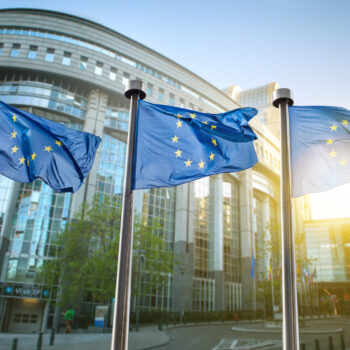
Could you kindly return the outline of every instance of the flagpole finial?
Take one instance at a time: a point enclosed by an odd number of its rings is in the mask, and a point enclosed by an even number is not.
[[[137,94],[139,95],[139,98],[143,100],[146,96],[146,93],[142,90],[143,84],[144,83],[140,80],[129,80],[124,94],[126,98],[131,99],[131,96],[136,93]]]
[[[281,101],[287,101],[288,105],[291,106],[295,103],[294,102],[292,98],[292,94],[290,89],[284,88],[278,88],[280,89],[275,89],[272,96],[273,98],[273,103],[274,107],[278,108]]]

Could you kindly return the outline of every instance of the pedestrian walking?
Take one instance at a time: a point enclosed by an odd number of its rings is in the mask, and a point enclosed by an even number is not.
[[[75,311],[73,309],[71,305],[67,311],[66,310],[65,317],[65,322],[66,326],[65,333],[72,333],[72,323],[74,319],[75,315]]]

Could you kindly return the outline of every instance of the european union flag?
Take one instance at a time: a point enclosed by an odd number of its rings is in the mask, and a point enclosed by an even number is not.
[[[70,129],[58,123],[50,121],[32,114],[15,108],[0,101],[0,173],[7,177],[19,182],[31,182],[37,178],[41,179],[57,192],[76,192],[82,184],[84,179],[88,174],[93,164],[96,151],[101,141],[100,137],[88,133]]]
[[[297,197],[309,193],[320,192],[328,190],[340,185],[350,182],[350,111],[343,108],[324,106],[293,106],[289,107],[290,123],[290,139],[291,159],[292,181],[292,196]]]
[[[257,156],[254,147],[253,142],[257,137],[248,124],[249,120],[257,114],[256,108],[243,108],[220,114],[208,114],[171,106],[157,105],[139,100],[137,118],[135,141],[133,179],[133,189],[142,189],[156,187],[166,187],[178,185],[210,175],[225,172],[236,172],[252,167],[257,161]]]

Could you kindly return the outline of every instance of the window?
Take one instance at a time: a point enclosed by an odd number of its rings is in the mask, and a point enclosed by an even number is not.
[[[10,55],[12,57],[18,57],[21,45],[19,44],[14,44],[13,43],[12,48]]]
[[[68,66],[71,64],[71,59],[72,53],[70,52],[65,51],[64,54],[62,61],[62,64]]]
[[[1,43],[0,44],[0,56],[2,53],[3,45],[5,44]]]
[[[87,68],[88,61],[88,57],[82,56],[81,55],[80,60],[79,69],[82,70],[86,70]]]
[[[175,95],[171,93],[170,92],[169,99],[169,105],[172,105],[172,107],[175,103]]]
[[[103,63],[99,61],[96,62],[95,70],[95,74],[98,75],[102,75],[103,67]]]
[[[55,50],[52,48],[47,48],[46,52],[45,61],[48,62],[53,62],[54,60]]]
[[[126,87],[127,87],[130,77],[130,74],[126,73],[124,73],[123,76],[122,80],[122,84]]]
[[[185,103],[184,99],[180,98],[180,107],[183,108],[185,107]]]
[[[162,101],[164,97],[164,90],[160,88],[159,90],[158,97],[159,100]]]
[[[38,46],[36,46],[30,45],[30,48],[29,49],[27,58],[30,59],[35,59],[36,57]]]
[[[153,89],[153,85],[149,83],[148,82],[147,87],[146,93],[148,97],[151,97],[152,95]]]
[[[194,106],[193,103],[189,103],[189,109],[194,110]]]
[[[116,79],[117,69],[115,67],[111,67],[110,70],[109,76],[110,80],[116,81]]]

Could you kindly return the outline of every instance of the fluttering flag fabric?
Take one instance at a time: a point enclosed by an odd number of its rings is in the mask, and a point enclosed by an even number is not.
[[[219,114],[209,114],[171,106],[153,104],[140,100],[138,106],[135,141],[133,176],[133,189],[143,189],[157,187],[168,187],[178,185],[210,175],[219,173],[240,171],[254,166],[257,161],[257,156],[254,148],[253,141],[258,138],[248,124],[249,120],[257,114],[257,110],[253,108],[242,108]]]
[[[290,135],[290,139],[292,186],[292,196],[296,197],[310,193],[326,191],[343,184],[350,182],[350,111],[346,109],[338,107],[322,106],[289,106]]]
[[[68,128],[63,125],[15,108],[0,101],[0,174],[19,182],[27,183],[39,178],[49,185],[55,192],[77,192],[92,167],[97,149],[101,141],[101,137]]]

